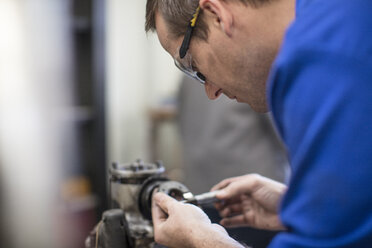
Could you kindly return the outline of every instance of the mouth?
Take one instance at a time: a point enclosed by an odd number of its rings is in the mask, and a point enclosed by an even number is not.
[[[226,93],[223,93],[231,100],[237,100],[237,97]]]
[[[222,88],[221,88],[215,92],[215,97],[218,98],[221,94],[225,94],[228,98],[232,100],[237,100],[235,101],[239,102],[239,99],[235,96],[233,96],[225,92],[224,92]]]

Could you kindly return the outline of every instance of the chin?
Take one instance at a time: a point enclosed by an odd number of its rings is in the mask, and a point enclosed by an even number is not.
[[[268,106],[266,102],[258,104],[256,102],[255,104],[247,101],[239,101],[242,102],[249,104],[250,106],[255,112],[260,113],[265,113],[269,112],[269,110]]]
[[[251,106],[251,107],[255,112],[260,113],[265,113],[269,112],[269,109],[265,103],[265,106],[254,106],[256,107]]]
[[[269,110],[267,107],[265,108],[254,109],[255,112],[265,114],[263,113],[268,113],[269,111]]]

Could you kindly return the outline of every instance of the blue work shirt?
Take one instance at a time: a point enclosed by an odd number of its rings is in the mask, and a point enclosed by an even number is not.
[[[280,218],[289,231],[278,234],[269,247],[335,247],[339,248],[346,247],[358,248],[363,247],[372,248],[372,0],[298,0],[296,18],[288,30],[280,52],[273,66],[269,82],[270,86],[268,94],[271,108],[279,131],[288,148],[292,169],[292,174],[288,190],[281,204]]]

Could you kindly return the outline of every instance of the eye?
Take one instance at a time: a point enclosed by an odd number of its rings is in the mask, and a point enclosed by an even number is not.
[[[198,69],[194,62],[192,62],[191,66],[193,71],[198,71]]]

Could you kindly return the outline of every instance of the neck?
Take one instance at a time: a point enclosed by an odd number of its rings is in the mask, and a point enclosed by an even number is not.
[[[293,21],[295,17],[295,10],[296,0],[277,0],[267,5],[267,8],[263,11],[265,11],[265,15],[268,21],[267,26],[267,30],[271,31],[272,39],[276,40],[279,46],[281,45],[284,35],[286,31],[289,26]]]
[[[245,34],[244,40],[249,41],[253,39],[257,42],[264,43],[272,47],[275,43],[275,47],[279,48],[282,42],[286,30],[291,23],[295,17],[295,0],[276,0],[262,6],[255,8],[249,6],[240,9],[241,13],[240,20],[237,20],[237,25],[240,25],[244,30],[243,34]]]

